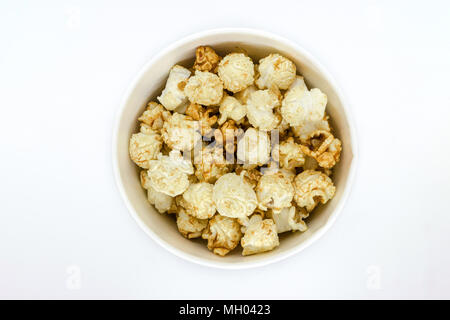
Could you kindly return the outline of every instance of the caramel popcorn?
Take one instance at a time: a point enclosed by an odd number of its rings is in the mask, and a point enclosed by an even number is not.
[[[225,174],[230,172],[231,168],[230,164],[227,163],[223,155],[223,151],[221,148],[209,147],[203,147],[198,159],[195,159],[195,175],[199,181],[211,183],[215,183],[217,179]]]
[[[222,99],[223,93],[223,86],[222,82],[217,75],[213,73],[200,71],[196,71],[194,76],[190,77],[184,89],[184,91],[188,98],[191,103],[195,103],[200,104],[206,106],[211,106],[218,105]]]
[[[186,84],[186,80],[190,77],[191,73],[188,69],[178,65],[175,65],[170,71],[166,86],[159,97],[157,98],[166,109],[171,111],[177,109],[183,105],[187,104],[187,100],[186,96],[184,92],[184,85]]]
[[[290,206],[292,207],[283,208],[279,214],[271,213],[270,215],[276,225],[277,233],[283,233],[289,231],[299,231],[303,232],[307,230],[307,226],[304,219],[308,217],[308,213],[302,208],[297,209],[295,206]]]
[[[241,53],[232,53],[225,56],[219,64],[218,70],[218,74],[224,85],[224,88],[234,93],[244,90],[247,87],[253,84],[254,80],[254,66],[252,60],[247,56]]]
[[[309,90],[307,89],[302,77],[297,77],[296,81],[291,85],[286,93],[282,102],[281,113],[283,118],[292,126],[301,126],[308,122],[314,122],[323,119],[327,102],[327,96],[318,89],[316,88]]]
[[[211,47],[207,46],[201,46],[196,49],[196,59],[193,67],[195,70],[202,71],[208,71],[215,72],[216,69],[218,64],[221,59],[221,58]]]
[[[281,167],[287,169],[291,169],[302,166],[305,162],[305,158],[302,149],[300,145],[295,143],[293,138],[289,137],[288,139],[280,143],[277,147],[278,148],[279,162]]]
[[[149,102],[144,112],[138,119],[140,121],[154,131],[159,133],[163,126],[164,122],[168,120],[171,115],[170,112],[165,109],[162,105],[155,102]]]

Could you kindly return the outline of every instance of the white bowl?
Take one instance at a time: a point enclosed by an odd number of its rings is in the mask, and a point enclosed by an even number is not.
[[[356,135],[349,108],[341,91],[334,80],[318,61],[299,45],[275,35],[263,31],[244,29],[216,29],[192,35],[176,42],[158,54],[149,61],[131,84],[121,104],[114,128],[113,147],[113,159],[115,176],[121,194],[132,216],[143,230],[160,245],[181,258],[207,266],[234,269],[246,268],[264,265],[281,260],[301,251],[318,239],[329,229],[342,209],[349,194],[356,167],[357,154]],[[202,240],[188,240],[181,236],[173,219],[167,215],[161,215],[148,203],[145,190],[141,188],[137,166],[129,158],[128,145],[131,134],[138,131],[137,119],[150,99],[155,99],[164,86],[170,68],[175,64],[193,65],[196,47],[202,45],[211,45],[220,55],[232,51],[236,48],[244,48],[252,58],[256,61],[270,53],[277,52],[294,61],[300,74],[304,76],[308,86],[320,88],[328,97],[327,112],[330,116],[337,136],[342,140],[343,148],[340,161],[336,166],[333,179],[337,189],[334,198],[325,205],[319,207],[312,215],[308,223],[309,229],[303,233],[298,232],[281,235],[279,248],[269,252],[245,257],[241,255],[241,250],[237,249],[225,257],[220,257],[210,252]]]

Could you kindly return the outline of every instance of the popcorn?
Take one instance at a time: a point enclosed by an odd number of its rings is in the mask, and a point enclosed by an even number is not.
[[[142,170],[140,173],[141,184],[143,188],[147,190],[147,197],[150,204],[154,205],[157,210],[162,213],[169,211],[173,204],[173,198],[163,193],[156,191],[151,185],[148,177],[148,173],[146,170]]]
[[[160,192],[157,191],[152,187],[150,185],[147,191],[147,198],[150,204],[154,205],[158,212],[163,213],[169,211],[169,210],[172,206],[173,202],[173,198],[170,196]]]
[[[186,96],[184,92],[184,87],[188,78],[191,74],[190,70],[178,65],[174,65],[170,71],[168,79],[166,83],[165,89],[162,91],[161,95],[157,98],[161,103],[167,110],[174,110],[188,103]]]
[[[223,93],[223,86],[222,82],[217,75],[209,72],[196,71],[194,76],[190,77],[184,89],[184,91],[188,98],[191,103],[195,103],[207,106],[218,105],[222,99]]]
[[[168,120],[164,123],[162,131],[162,137],[164,141],[169,147],[173,149],[185,151],[189,151],[193,149],[195,144],[201,140],[201,135],[198,131],[200,127],[198,122],[194,121],[189,117],[175,112]]]
[[[237,219],[239,223],[241,226],[241,231],[244,235],[248,228],[251,224],[262,222],[261,221],[264,219],[265,213],[257,208],[251,216],[249,217]]]
[[[308,137],[315,132],[320,130],[321,131],[331,131],[330,126],[328,120],[328,116],[324,115],[323,119],[316,121],[309,121],[299,126],[292,127],[292,130],[295,136],[299,138],[300,142],[304,144],[307,144]]]
[[[281,233],[289,231],[295,231],[299,230],[299,231],[303,232],[307,230],[307,224],[302,220],[309,216],[308,215],[305,210],[301,210],[302,208],[297,211],[294,205],[290,207],[284,208],[281,212],[277,214],[273,213],[270,215],[276,225],[277,232]]]
[[[263,131],[259,131],[253,128],[248,128],[243,137],[238,141],[237,148],[237,155],[238,159],[248,165],[263,165],[269,161],[270,157],[271,146],[269,137],[267,133]]]
[[[203,147],[198,159],[196,159],[194,164],[196,169],[195,174],[199,181],[211,183],[215,183],[217,179],[227,173],[231,171],[230,165],[226,161],[223,155],[223,151],[221,148],[207,147]]]
[[[259,74],[259,78],[255,82],[259,89],[269,88],[273,85],[283,90],[288,89],[290,85],[294,82],[296,75],[296,67],[294,63],[286,58],[278,54],[270,54],[270,55],[260,60],[258,68]]]
[[[264,220],[252,223],[248,226],[246,231],[241,241],[241,246],[244,248],[242,253],[244,256],[253,254],[260,253],[272,250],[279,245],[279,241],[275,223],[272,219],[264,219]]]
[[[251,125],[260,130],[265,131],[269,131],[273,129],[278,126],[281,121],[281,117],[273,113],[273,108],[280,106],[280,101],[281,95],[277,88],[274,89],[266,90],[259,90],[252,93],[247,101],[247,117]]]
[[[262,210],[272,209],[274,213],[278,213],[284,208],[290,207],[293,199],[294,193],[294,188],[290,179],[286,177],[281,173],[275,173],[273,174],[266,174],[261,177],[256,188],[256,193],[258,201],[258,207]]]
[[[161,213],[176,214],[177,228],[183,236],[189,239],[201,237],[209,242],[206,247],[216,255],[224,256],[241,244],[244,256],[272,250],[279,245],[278,233],[293,231],[307,231],[305,220],[319,203],[327,203],[334,195],[336,189],[330,177],[332,169],[339,160],[343,142],[333,136],[326,109],[327,97],[317,88],[309,90],[302,76],[296,76],[296,64],[279,54],[270,54],[255,64],[246,53],[230,53],[222,59],[210,46],[201,46],[196,49],[192,76],[190,70],[175,64],[170,71],[164,90],[157,99],[161,104],[151,101],[139,118],[139,132],[131,135],[129,147],[130,158],[143,169],[140,173],[141,185],[146,190],[148,201]]]
[[[130,157],[135,163],[137,165],[142,168],[147,169],[149,168],[149,161],[155,159],[159,153],[161,149],[162,145],[161,136],[155,132],[151,130],[147,129],[146,133],[140,132],[132,135],[129,145],[129,151]]]
[[[196,49],[196,59],[193,67],[195,70],[204,71],[209,71],[216,72],[217,67],[219,62],[221,58],[211,47],[207,46],[201,46]]]
[[[295,143],[293,138],[289,136],[289,138],[281,143],[276,147],[278,148],[279,162],[281,167],[287,169],[291,169],[302,166],[305,162],[305,158],[301,146]]]
[[[250,85],[245,89],[239,92],[234,94],[234,96],[242,105],[246,105],[249,98],[252,93],[258,90],[255,85]]]
[[[170,152],[169,156],[159,155],[158,156],[157,160],[150,160],[148,173],[149,181],[149,185],[157,191],[173,197],[183,193],[188,188],[189,184],[188,174],[189,175],[194,173],[193,167],[190,161],[184,159],[179,151],[174,150]]]
[[[185,237],[189,239],[196,238],[200,237],[202,235],[202,231],[207,227],[208,220],[198,219],[186,213],[186,212],[183,208],[179,208],[177,213],[177,217],[176,221],[179,232]]]
[[[232,218],[244,218],[252,214],[257,206],[257,200],[256,195],[252,187],[244,181],[243,176],[239,176],[234,173],[227,173],[218,179],[215,184],[213,190],[213,200],[219,213],[219,214]]]
[[[294,199],[299,207],[304,208],[310,213],[317,205],[320,201],[323,205],[335,195],[335,188],[331,179],[326,175],[320,172],[312,170],[305,170],[294,178],[294,188],[295,190]]]
[[[146,125],[152,130],[159,133],[163,126],[164,121],[167,121],[171,115],[169,111],[165,110],[162,105],[155,102],[149,102],[144,112],[138,119],[141,122]]]
[[[329,169],[333,167],[340,159],[340,154],[342,147],[341,141],[335,138],[330,132],[326,131],[321,131],[319,130],[309,135],[305,141],[309,146],[301,145],[301,148],[304,153],[313,158],[317,161],[318,165],[324,168]]]
[[[302,77],[298,76],[296,81],[289,88],[282,102],[281,111],[282,117],[292,126],[299,126],[303,125],[307,122],[311,122],[318,121],[324,118],[325,110],[327,102],[327,96],[320,91],[320,89],[315,88],[308,91]]]
[[[252,186],[252,189],[256,187],[262,175],[262,173],[258,170],[254,168],[252,169],[245,169],[242,165],[238,165],[235,170],[236,174],[239,175],[243,175],[244,178],[246,182]]]
[[[211,108],[204,108],[198,104],[191,103],[186,110],[186,115],[190,116],[193,119],[199,121],[200,125],[200,131],[203,136],[207,136],[211,134],[212,127],[217,121],[217,116],[210,116],[210,114],[215,112],[215,109]]]
[[[236,148],[236,141],[235,137],[236,137],[243,133],[242,129],[238,128],[233,120],[229,120],[224,123],[216,130],[214,131],[214,135],[216,146],[220,147],[224,147],[226,152],[234,157],[234,152]]]
[[[216,209],[215,205],[213,201],[213,185],[205,182],[201,182],[199,183],[195,183],[190,185],[187,190],[183,193],[182,198],[181,205],[185,208],[187,213],[192,216],[199,219],[208,219],[214,216]]]
[[[241,53],[232,53],[225,56],[219,64],[218,70],[218,74],[220,78],[223,82],[225,88],[233,93],[241,91],[252,84],[254,80],[254,66],[252,60],[247,56]]]
[[[240,225],[237,221],[237,219],[227,217],[216,214],[209,222],[207,227],[202,234],[202,238],[208,240],[208,249],[212,251],[216,254],[221,256],[225,256],[227,254],[237,246],[242,236],[240,229]]]
[[[227,119],[231,119],[238,122],[244,118],[247,112],[246,106],[241,104],[236,98],[225,94],[221,102],[219,107],[220,117],[218,121],[219,125],[223,124]]]

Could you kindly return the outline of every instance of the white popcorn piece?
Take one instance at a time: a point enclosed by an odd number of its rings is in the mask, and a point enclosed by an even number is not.
[[[254,85],[250,85],[245,89],[233,95],[242,105],[246,105],[251,94],[259,89]]]
[[[275,223],[272,219],[266,219],[250,224],[247,229],[241,241],[241,246],[244,248],[242,253],[244,256],[273,250],[273,249],[279,245],[279,240],[277,231]]]
[[[199,181],[211,183],[215,183],[218,178],[231,171],[231,165],[227,163],[224,157],[222,148],[208,147],[203,147],[201,152],[198,158],[199,159],[195,158],[195,175]]]
[[[273,89],[262,90],[258,90],[251,93],[249,98],[247,101],[247,117],[251,125],[260,130],[265,131],[269,131],[274,129],[278,126],[281,121],[281,117],[274,113],[273,109],[280,106],[280,101],[281,95],[277,88]]]
[[[216,182],[213,189],[213,200],[219,213],[219,214],[232,218],[244,218],[252,214],[257,206],[257,197],[252,187],[247,183],[245,181],[243,175],[239,176],[234,173],[228,173],[219,178]]]
[[[261,211],[258,209],[256,209],[252,215],[250,217],[242,218],[237,219],[239,223],[241,226],[241,231],[244,235],[250,225],[251,224],[257,223],[263,220],[265,215],[263,211]]]
[[[301,146],[299,144],[295,143],[293,138],[289,136],[289,138],[282,142],[277,146],[278,148],[279,162],[281,167],[287,169],[291,169],[302,166],[305,162],[305,155],[303,154]]]
[[[201,237],[203,230],[207,227],[208,221],[207,219],[203,220],[202,219],[198,219],[186,213],[186,212],[183,208],[179,208],[177,213],[177,217],[176,221],[179,232],[186,238],[191,239]]]
[[[331,129],[328,120],[328,116],[325,114],[323,118],[321,120],[313,121],[309,121],[299,126],[296,126],[292,127],[292,132],[294,133],[295,137],[299,138],[301,143],[306,144],[309,138],[314,132],[319,131],[331,131]]]
[[[150,186],[157,191],[173,197],[183,193],[188,188],[189,184],[188,175],[194,174],[192,163],[188,160],[184,159],[179,151],[173,149],[167,157],[159,153],[157,160],[151,160],[148,172],[149,182]]]
[[[217,255],[224,256],[236,247],[239,243],[242,236],[240,229],[240,225],[236,219],[223,216],[217,214],[211,219],[210,219],[207,227],[202,234],[202,238],[208,240],[207,248]]]
[[[201,134],[199,133],[200,125],[198,121],[191,120],[191,118],[189,117],[175,112],[168,120],[164,123],[162,131],[162,137],[164,141],[170,148],[183,151],[189,151],[193,149],[195,144],[201,141]]]
[[[282,102],[281,111],[282,117],[292,126],[301,126],[308,122],[313,122],[318,121],[324,118],[327,101],[327,96],[318,89],[316,88],[309,90],[307,89],[302,77],[298,76],[297,79],[291,87],[287,91]]]
[[[160,96],[157,98],[164,107],[168,110],[174,110],[184,105],[187,105],[187,100],[186,96],[184,92],[184,87],[188,78],[190,77],[191,73],[188,69],[178,65],[176,65],[171,68],[166,84],[166,85]]]
[[[244,162],[245,165],[263,165],[267,163],[270,159],[270,154],[271,148],[270,139],[267,133],[268,132],[260,131],[254,128],[248,128],[243,137],[238,141],[237,148],[237,156],[240,161]]]
[[[294,205],[290,207],[284,208],[279,214],[271,213],[271,217],[274,221],[276,225],[277,231],[279,233],[283,233],[289,231],[299,231],[303,232],[307,230],[307,224],[302,220],[309,216],[306,212],[307,211],[297,210]]]
[[[159,133],[163,126],[164,122],[168,120],[171,115],[170,112],[165,109],[162,105],[155,102],[149,102],[143,114],[137,119],[142,122],[141,126],[144,127],[144,125],[150,129],[155,131]]]
[[[294,199],[299,207],[304,208],[310,213],[320,201],[323,205],[330,200],[335,194],[335,187],[332,180],[326,174],[312,170],[306,170],[296,176],[294,180],[294,188],[295,190]]]
[[[225,56],[220,62],[218,68],[218,74],[224,85],[224,88],[234,93],[238,92],[243,90],[254,82],[254,65],[252,60],[247,56],[241,53],[232,53]]]
[[[294,196],[294,188],[290,179],[284,176],[284,174],[278,172],[273,174],[266,174],[261,177],[256,188],[256,193],[258,201],[258,207],[262,210],[267,211],[268,209],[272,209],[274,213],[278,213],[284,208],[290,207]]]
[[[270,54],[270,55],[260,60],[258,68],[259,74],[259,78],[255,82],[259,89],[269,88],[274,85],[280,89],[288,89],[290,85],[294,82],[296,74],[296,67],[294,63],[288,59],[278,54]]]
[[[149,161],[155,159],[159,153],[161,149],[162,145],[161,136],[152,130],[148,127],[143,127],[145,128],[140,130],[146,133],[140,132],[132,135],[131,139],[130,137],[129,150],[130,157],[135,163],[135,164],[142,168],[147,169],[149,168]]]
[[[190,77],[184,89],[184,91],[188,98],[190,102],[206,106],[211,106],[219,104],[223,96],[223,86],[222,82],[219,77],[215,74],[210,72],[196,71],[194,76]]]
[[[218,124],[221,125],[228,119],[233,119],[236,123],[240,121],[246,116],[247,110],[246,106],[241,104],[235,97],[231,96],[225,94],[220,104],[219,110],[220,114],[220,118],[218,120]]]
[[[188,214],[199,219],[208,219],[214,216],[216,209],[215,205],[213,201],[213,185],[205,182],[201,182],[199,183],[195,183],[190,185],[187,190],[183,193],[182,197],[181,204],[185,209]]]

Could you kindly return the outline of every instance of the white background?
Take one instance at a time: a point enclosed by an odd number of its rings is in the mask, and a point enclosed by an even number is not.
[[[0,298],[376,298],[450,298],[450,88],[450,3],[446,1],[329,1],[157,1],[65,1],[2,1],[0,5],[0,141],[1,145],[0,192]],[[147,60],[162,48],[188,34],[218,27],[251,27],[273,32],[295,41],[309,50],[333,73],[351,102],[358,132],[360,163],[353,191],[346,207],[336,223],[324,237],[303,252],[282,262],[260,268],[241,271],[229,271],[206,268],[182,260],[165,251],[143,233],[128,213],[117,190],[112,172],[111,147],[113,121],[125,88]]]

